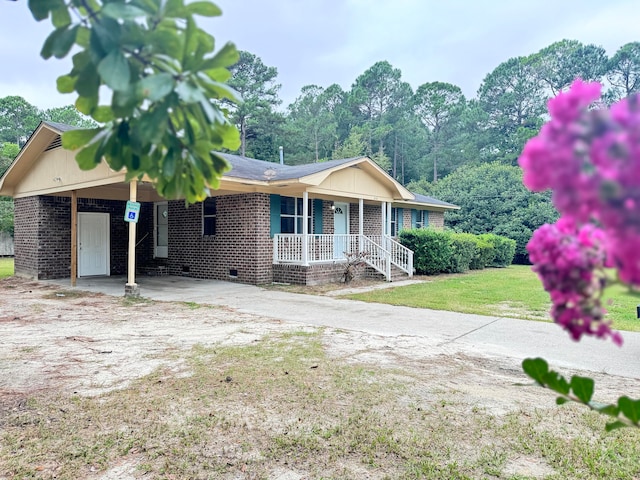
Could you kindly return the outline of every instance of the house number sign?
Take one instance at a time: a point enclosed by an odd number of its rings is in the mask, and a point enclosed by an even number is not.
[[[133,223],[137,223],[139,218],[140,208],[141,204],[138,202],[127,201],[126,206],[124,217],[125,222]]]

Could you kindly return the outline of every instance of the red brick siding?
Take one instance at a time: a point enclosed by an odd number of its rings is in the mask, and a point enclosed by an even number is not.
[[[39,197],[31,196],[33,197],[17,198],[14,201],[14,266],[16,275],[25,276],[31,278],[38,278],[38,223],[40,207]]]
[[[444,227],[444,212],[436,212],[430,211],[428,217],[429,222],[429,226],[438,229],[443,229]]]
[[[70,276],[71,242],[71,216],[70,197],[39,196],[15,199],[15,274],[38,279],[66,278]],[[78,198],[78,212],[101,212],[110,214],[110,262],[112,275],[126,273],[128,250],[128,224],[123,220],[125,202],[119,201],[84,199]],[[152,204],[143,204],[138,228],[137,265],[149,262],[153,252],[153,219]]]
[[[216,219],[216,236],[202,236],[202,203],[197,203],[186,208],[183,201],[169,201],[169,252],[168,265],[170,274],[190,276],[200,278],[227,280],[236,280],[240,282],[254,284],[268,283],[272,281],[272,241],[270,237],[270,197],[266,194],[249,194],[222,196],[216,197],[217,214]],[[236,277],[230,276],[232,270],[238,272]]]

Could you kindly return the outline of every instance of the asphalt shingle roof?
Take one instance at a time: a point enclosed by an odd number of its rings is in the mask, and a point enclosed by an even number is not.
[[[456,207],[456,205],[436,199],[436,198],[420,194],[415,193],[411,192],[414,194],[416,202],[429,204],[432,205],[436,205],[450,207]]]
[[[296,179],[349,163],[363,157],[355,157],[308,164],[291,166],[225,153],[217,153],[228,161],[232,168],[223,175],[243,179],[257,181],[267,181],[290,180]],[[424,195],[414,193],[415,198],[414,202],[446,207],[456,207],[455,205]],[[55,122],[43,121],[49,126],[61,132],[72,130],[78,128],[70,125]]]

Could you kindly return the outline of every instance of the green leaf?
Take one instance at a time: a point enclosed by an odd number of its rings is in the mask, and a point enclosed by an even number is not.
[[[91,115],[93,119],[100,123],[104,123],[112,121],[114,118],[114,114],[112,109],[108,106],[98,106],[92,110]]]
[[[637,425],[640,420],[640,400],[633,400],[627,396],[623,396],[618,399],[618,407],[621,413],[626,417],[632,422]]]
[[[612,431],[616,429],[627,427],[628,425],[620,421],[614,421],[616,422],[607,423],[605,429],[608,432]]]
[[[51,11],[52,17],[52,24],[57,28],[65,27],[71,24],[71,17],[69,11],[67,7],[63,5],[62,7],[56,8]]]
[[[98,154],[100,146],[100,142],[95,142],[82,149],[76,156],[76,160],[79,166],[83,170],[89,170],[95,168],[100,162],[101,157]],[[97,157],[98,161],[95,161]]]
[[[97,71],[104,83],[115,91],[122,91],[127,90],[130,86],[130,70],[129,63],[120,50],[112,50],[98,65]]]
[[[232,43],[228,42],[212,57],[206,60],[203,64],[203,70],[206,70],[220,68],[225,68],[236,64],[240,58],[236,46]]]
[[[176,61],[173,59],[177,59],[181,58],[183,47],[181,36],[178,36],[175,30],[162,28],[154,31],[148,36],[148,44],[156,54],[165,54],[169,56],[169,61]]]
[[[68,75],[64,75],[57,78],[56,82],[57,86],[57,90],[61,93],[72,93],[75,88],[76,77],[72,77]]]
[[[40,21],[48,18],[50,11],[65,5],[63,0],[28,0],[28,6],[35,20]]]
[[[207,1],[195,1],[197,2],[190,3],[186,5],[186,8],[189,13],[193,15],[199,15],[207,17],[211,17],[220,16],[222,13],[221,9],[212,3]]]
[[[525,373],[539,384],[545,387],[545,376],[548,372],[548,363],[544,359],[540,358],[530,359],[532,358],[526,358],[522,363],[522,367]]]
[[[558,405],[562,405],[570,401],[567,398],[563,397],[557,397],[556,400],[556,404]]]
[[[99,77],[95,67],[92,63],[87,63],[84,69],[79,74],[75,84],[75,88],[79,95],[85,97],[94,97],[98,96],[98,92],[100,85],[100,77]]]
[[[65,132],[61,135],[62,143],[63,147],[68,150],[76,150],[84,146],[93,140],[103,129],[101,128],[94,128],[90,129],[76,129]]]
[[[117,20],[132,20],[147,14],[144,10],[133,5],[117,2],[115,2],[106,4],[102,10],[102,13],[107,16]]]
[[[152,111],[147,112],[138,119],[136,131],[140,138],[144,140],[144,143],[149,143],[154,144],[159,143],[164,135],[169,114],[168,110],[161,105],[157,105]]]
[[[184,0],[167,0],[164,9],[164,17],[169,18],[183,18],[187,15],[187,11],[184,4]]]
[[[593,401],[588,404],[591,408],[600,413],[616,417],[619,413],[619,410],[617,406],[613,404],[607,404]]]
[[[552,370],[544,375],[544,382],[548,388],[554,391],[563,395],[567,395],[570,390],[570,386],[566,379],[561,375],[557,372]]]
[[[99,98],[96,94],[96,96],[91,96],[87,97],[83,96],[78,97],[75,103],[77,110],[86,115],[92,115],[93,111],[98,105]]]
[[[139,97],[146,98],[153,102],[159,101],[160,100],[173,91],[175,84],[173,77],[167,73],[160,73],[155,75],[149,76],[138,82],[136,90],[139,96]]]
[[[583,403],[588,404],[591,400],[594,390],[594,380],[588,377],[573,376],[570,383],[572,391]]]
[[[77,25],[71,28],[66,27],[58,28],[51,33],[44,42],[41,52],[41,56],[45,59],[49,59],[52,55],[57,58],[62,58],[66,56],[75,42],[75,41],[79,26]]]
[[[90,31],[88,28],[81,26],[78,31],[76,38],[76,43],[80,46],[84,48],[88,48],[90,44]]]

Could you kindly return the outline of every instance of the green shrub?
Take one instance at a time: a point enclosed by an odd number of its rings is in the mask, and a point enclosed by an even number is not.
[[[469,236],[470,240],[474,241],[475,245],[475,253],[469,265],[469,269],[474,270],[483,269],[493,263],[495,255],[495,250],[493,244],[482,238],[478,235],[468,234],[464,234]]]
[[[402,230],[399,235],[400,243],[414,252],[414,266],[416,273],[421,274],[432,275],[448,271],[451,259],[452,251],[451,253],[450,233],[443,231],[428,228],[424,229]]]
[[[488,242],[493,245],[494,251],[494,257],[493,261],[490,265],[494,267],[508,267],[513,261],[516,248],[516,241],[506,237],[494,234],[481,234],[480,239]]]
[[[476,244],[475,235],[467,233],[449,233],[449,238],[451,249],[451,254],[449,263],[447,273],[462,273],[468,271],[471,263],[475,256],[477,251]]]

